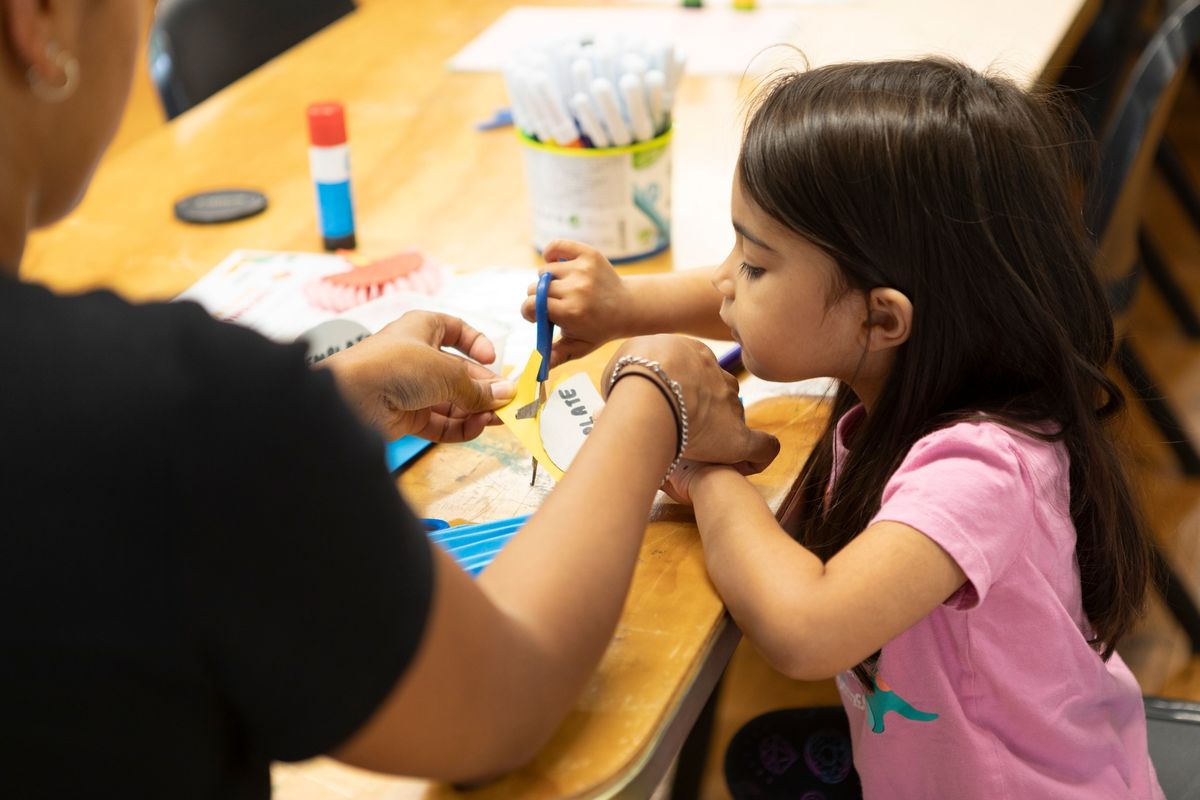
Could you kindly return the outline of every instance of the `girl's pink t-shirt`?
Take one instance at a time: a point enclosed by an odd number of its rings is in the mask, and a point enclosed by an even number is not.
[[[850,720],[855,762],[867,799],[1030,800],[1040,798],[1092,800],[1163,797],[1148,755],[1145,714],[1138,682],[1117,654],[1105,662],[1086,640],[1091,630],[1082,609],[1079,571],[1075,555],[1076,532],[1069,512],[1069,460],[1064,445],[1037,440],[990,421],[959,423],[919,439],[885,487],[881,507],[872,521],[895,521],[917,529],[941,546],[968,576],[964,587],[922,620],[883,647],[878,663],[878,691],[867,694],[852,671],[838,675],[837,683]],[[847,454],[842,435],[862,413],[861,406],[840,419],[835,444],[834,479]]]

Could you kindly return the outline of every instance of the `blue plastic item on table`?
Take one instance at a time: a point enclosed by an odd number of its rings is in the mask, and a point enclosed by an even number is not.
[[[510,539],[514,536],[529,517],[528,515],[484,523],[457,526],[429,532],[429,539],[439,545],[460,564],[463,569],[473,576],[477,576],[493,559]]]
[[[406,465],[435,443],[415,436],[405,436],[386,445],[386,462],[390,472],[394,472]]]

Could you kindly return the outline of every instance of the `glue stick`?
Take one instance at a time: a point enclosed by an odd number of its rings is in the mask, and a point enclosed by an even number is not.
[[[340,103],[324,102],[310,105],[307,111],[310,142],[309,154],[311,171],[316,191],[318,218],[325,249],[330,251],[356,248],[355,228],[350,185],[350,167],[344,109]]]

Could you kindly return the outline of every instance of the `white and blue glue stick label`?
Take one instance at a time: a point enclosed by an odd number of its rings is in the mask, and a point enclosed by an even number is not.
[[[330,239],[350,236],[355,230],[353,208],[351,196],[349,150],[348,144],[331,147],[309,147],[311,173],[316,187],[318,210],[322,235]]]

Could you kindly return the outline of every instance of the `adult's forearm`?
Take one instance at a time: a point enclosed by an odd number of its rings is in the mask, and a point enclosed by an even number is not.
[[[618,382],[585,447],[540,510],[479,578],[479,584],[518,627],[528,651],[516,658],[514,677],[537,701],[530,710],[552,727],[570,707],[610,640],[626,596],[652,500],[676,448],[675,416],[657,388],[643,378],[631,377]]]

